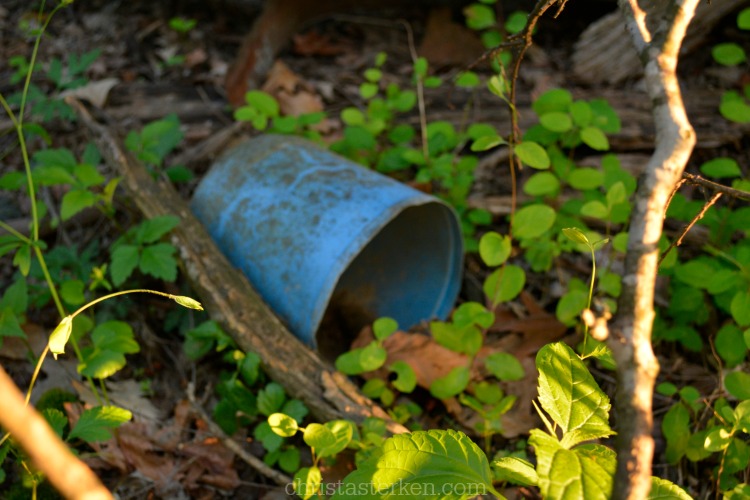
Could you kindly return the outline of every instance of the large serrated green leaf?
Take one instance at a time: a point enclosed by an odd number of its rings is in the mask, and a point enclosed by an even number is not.
[[[539,352],[536,359],[536,365],[540,373],[539,380],[539,400],[543,408],[563,430],[562,446],[569,448],[582,441],[606,437],[614,434],[608,423],[610,405],[609,398],[598,386],[584,364],[572,349],[563,342],[545,345]]]
[[[158,243],[144,248],[140,256],[139,267],[141,271],[154,277],[168,281],[175,281],[177,274],[177,263],[173,255],[176,251],[175,247],[168,243]]]
[[[111,436],[111,429],[118,427],[123,423],[132,418],[132,413],[127,410],[113,406],[99,406],[84,411],[75,426],[71,431],[67,439],[68,441],[79,438],[87,442],[96,442],[108,440]]]
[[[381,450],[361,465],[360,469],[348,475],[333,498],[386,499],[439,498],[453,499],[468,498],[489,492],[496,493],[492,486],[492,477],[487,459],[483,451],[464,434],[453,430],[431,430],[397,435],[386,440]]]
[[[531,433],[529,443],[535,448],[537,459],[538,484],[543,497],[550,500],[576,500],[581,498],[597,500],[604,500],[609,498],[612,488],[615,459],[614,452],[600,445],[577,448],[573,450],[564,448],[557,438],[535,428]]]
[[[651,490],[647,500],[692,500],[692,497],[685,492],[682,488],[667,480],[656,477],[652,477],[651,486]]]
[[[508,481],[512,483],[528,486],[536,486],[538,483],[538,475],[532,464],[526,460],[516,457],[503,457],[492,462],[496,474],[496,478],[500,480]]]

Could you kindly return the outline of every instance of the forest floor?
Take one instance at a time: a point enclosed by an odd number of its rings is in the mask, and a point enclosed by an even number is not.
[[[121,132],[138,131],[147,123],[175,113],[185,138],[166,159],[166,166],[183,165],[191,174],[176,187],[186,200],[218,155],[231,146],[259,134],[246,124],[235,123],[223,83],[262,2],[183,2],[77,2],[59,13],[42,39],[38,60],[41,69],[32,80],[51,96],[62,91],[47,75],[53,59],[69,65],[71,56],[101,51],[80,76],[88,81],[78,96],[95,99]],[[122,427],[116,444],[103,444],[89,463],[120,498],[284,498],[284,491],[213,438],[204,416],[195,411],[196,404],[210,414],[218,398],[213,391],[227,365],[219,353],[192,362],[184,353],[182,333],[201,321],[197,316],[178,315],[157,298],[134,297],[104,310],[134,326],[142,350],[129,356],[127,366],[107,385],[110,399],[140,416],[134,425]],[[328,116],[326,135],[331,139],[341,135],[340,110],[362,104],[358,87],[380,51],[388,55],[383,80],[409,88],[412,64],[409,33],[413,34],[415,49],[429,56],[435,73],[448,77],[481,57],[481,44],[464,30],[459,44],[453,37],[461,12],[427,28],[433,9],[407,6],[385,10],[358,9],[337,13],[304,27],[283,48],[263,88],[276,96],[288,113],[315,112],[321,104]],[[615,9],[615,2],[572,0],[558,18],[543,17],[519,78],[518,101],[523,129],[536,120],[529,107],[535,98],[553,87],[569,89],[577,99],[605,98],[620,115],[623,129],[610,137],[611,149],[635,175],[648,159],[654,136],[649,104],[638,75],[615,84],[587,84],[574,75],[571,59],[577,39],[588,25]],[[565,338],[574,344],[576,331],[556,321],[554,307],[572,277],[587,280],[590,260],[566,253],[549,273],[533,274],[520,298],[502,311],[522,340],[513,344],[514,353],[522,353],[529,376],[508,391],[519,395],[519,407],[506,422],[505,436],[495,436],[493,449],[523,449],[527,430],[539,425],[530,403],[536,392],[532,358],[541,343]],[[680,70],[688,107],[700,135],[690,169],[721,151],[748,165],[746,129],[726,126],[717,109],[722,90],[734,87],[744,76],[711,64],[711,45],[735,34],[730,16],[685,58]],[[107,261],[106,250],[141,214],[118,190],[114,221],[90,210],[56,227],[45,226],[44,238],[49,247],[66,247],[86,270]],[[493,124],[503,135],[509,131],[508,113],[502,102],[485,90],[469,91],[446,85],[426,92],[426,118],[449,121],[459,128],[466,120],[466,103],[472,102],[470,119]],[[39,22],[29,2],[10,0],[0,7],[0,91],[6,96],[20,89],[11,58],[30,55],[32,43],[19,26]],[[481,230],[506,231],[512,183],[505,158],[487,153],[480,162],[469,205],[490,211],[494,222]],[[694,386],[703,394],[711,394],[719,384],[712,351],[686,352],[670,341],[657,345],[662,381]],[[712,491],[704,471],[689,464],[667,465],[660,422],[674,399],[657,395],[654,402],[657,446],[653,473],[691,488],[702,499]],[[75,360],[46,361],[35,397],[54,387],[74,391],[83,402],[93,397],[78,379]],[[55,147],[68,147],[79,156],[91,138],[79,123],[57,117],[43,123]],[[24,345],[6,338],[0,349],[0,361],[21,387],[27,387],[33,370]],[[34,350],[44,345],[58,314],[49,303],[29,313],[24,329]],[[0,191],[0,218],[21,229],[29,225],[29,201],[17,192]],[[424,393],[420,402],[427,410],[419,422],[425,426],[469,425],[456,408],[447,408]],[[0,175],[20,169],[21,161],[8,120],[0,117]],[[476,255],[467,255],[461,300],[481,300],[481,284],[488,272]],[[15,281],[15,269],[8,255],[0,260],[0,295]],[[246,428],[234,436],[252,454],[262,459],[265,450]],[[143,286],[190,296],[181,279],[175,283],[144,279]],[[611,397],[616,390],[613,372],[594,366],[594,375]],[[181,35],[168,25],[174,17],[197,20],[195,27]],[[51,188],[42,192],[50,206],[58,206],[63,192]],[[517,489],[508,492],[518,498],[534,498],[531,490]],[[596,165],[601,158],[591,151],[580,164]],[[46,147],[39,138],[29,144],[31,151]],[[702,241],[700,227],[686,246]],[[413,112],[404,122],[418,124],[419,116]],[[666,225],[674,235],[682,226],[675,223]],[[490,75],[487,66],[478,65],[479,74]],[[520,173],[519,186],[533,172]],[[190,402],[188,387],[198,391]],[[669,302],[662,289],[659,301]],[[1,489],[18,478],[10,476]]]

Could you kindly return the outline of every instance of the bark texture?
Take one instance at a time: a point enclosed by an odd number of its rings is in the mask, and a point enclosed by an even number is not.
[[[618,463],[613,491],[613,499],[647,499],[651,484],[651,466],[654,453],[652,403],[654,383],[660,368],[652,350],[651,337],[654,314],[654,292],[658,263],[658,243],[662,233],[663,221],[671,191],[680,179],[697,139],[685,111],[676,74],[679,49],[699,0],[678,0],[661,4],[648,12],[649,16],[662,16],[653,31],[648,30],[645,11],[640,8],[636,0],[619,0],[619,6],[632,39],[643,63],[646,87],[652,103],[655,128],[655,149],[640,180],[634,203],[621,297],[617,315],[610,330],[610,345],[617,363],[618,389],[616,400],[618,435],[617,447]]]
[[[99,500],[112,499],[113,497],[90,468],[73,455],[68,447],[49,426],[44,418],[32,406],[27,406],[23,395],[2,367],[0,367],[0,426],[11,433],[12,437],[26,452],[37,469],[44,473],[54,487],[66,498],[74,500]]]

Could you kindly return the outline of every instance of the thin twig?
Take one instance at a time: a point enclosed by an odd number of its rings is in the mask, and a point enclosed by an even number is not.
[[[747,201],[750,201],[750,192],[740,190],[733,188],[711,181],[700,176],[688,173],[683,173],[683,181],[710,189],[714,191],[719,192],[728,196]]]
[[[242,446],[224,433],[222,429],[209,417],[203,408],[196,399],[194,383],[190,382],[187,388],[187,395],[193,409],[207,425],[211,433],[212,433],[221,440],[223,444],[251,467],[264,476],[270,479],[280,486],[286,486],[292,483],[292,478],[268,466],[261,460],[244,450]]]
[[[669,245],[669,246],[662,254],[657,265],[661,266],[662,262],[673,248],[681,245],[684,238],[696,223],[703,218],[708,209],[716,203],[723,194],[722,192],[717,192],[710,200],[706,202],[702,208],[683,229],[679,237]]]

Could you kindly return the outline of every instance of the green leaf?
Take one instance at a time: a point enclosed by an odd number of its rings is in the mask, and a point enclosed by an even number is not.
[[[515,146],[514,151],[520,160],[522,162],[530,167],[538,169],[548,169],[550,166],[550,159],[545,149],[535,142],[529,141],[525,141]]]
[[[573,499],[584,498],[588,500],[605,500],[610,497],[613,483],[614,463],[614,453],[609,449],[609,457],[605,448],[601,446],[594,452],[579,449],[571,450],[565,448],[558,442],[556,438],[538,429],[532,429],[529,444],[535,447],[537,458],[537,464],[538,484],[543,498],[566,499]]]
[[[77,306],[85,302],[84,289],[84,283],[78,279],[66,280],[60,286],[60,295],[62,299],[70,305]]]
[[[704,441],[704,447],[707,451],[718,452],[727,448],[732,440],[732,433],[723,427],[716,427],[709,432]]]
[[[491,7],[481,4],[475,3],[466,7],[463,12],[466,18],[466,26],[474,30],[483,30],[495,26],[496,22],[495,12]]]
[[[572,129],[573,125],[571,117],[568,113],[560,112],[550,112],[539,116],[540,123],[547,129],[553,132],[560,133],[566,132]]]
[[[348,446],[354,435],[355,428],[352,422],[345,420],[335,420],[324,423],[324,426],[330,433],[333,438],[332,442],[320,443],[323,445],[314,446],[307,441],[307,429],[305,432],[305,442],[316,450],[316,454],[320,457],[334,457]]]
[[[396,373],[397,377],[392,383],[396,389],[403,393],[410,393],[415,389],[417,382],[416,376],[411,366],[403,360],[400,360],[393,363],[389,367],[389,371]]]
[[[608,190],[606,195],[607,203],[610,208],[618,204],[623,203],[627,201],[627,192],[624,183],[621,181],[616,181]]]
[[[590,217],[600,219],[606,219],[609,214],[609,210],[601,201],[593,200],[586,203],[581,207],[580,212],[582,216]]]
[[[675,276],[678,280],[695,288],[707,288],[714,273],[714,269],[704,261],[700,260],[692,260],[678,266],[675,270]]]
[[[494,324],[495,318],[494,314],[488,310],[485,306],[479,303],[469,301],[461,304],[453,313],[452,320],[455,325],[460,327],[472,325],[477,325],[484,329],[488,328]]]
[[[153,243],[160,239],[178,225],[180,220],[177,216],[159,216],[145,221],[138,226],[136,237],[137,242],[142,244]]]
[[[47,408],[41,411],[42,415],[58,437],[62,438],[63,432],[65,427],[68,423],[68,419],[63,412],[55,408]]]
[[[27,277],[30,271],[31,261],[31,246],[28,244],[24,244],[18,247],[13,259],[13,263],[19,270],[22,276]]]
[[[593,115],[591,108],[585,101],[579,100],[571,103],[569,111],[576,126],[581,127],[587,127],[591,122]]]
[[[430,323],[430,330],[436,342],[445,347],[455,352],[471,355],[476,354],[481,347],[483,339],[481,332],[474,325],[457,325],[453,323],[448,323],[437,321]]]
[[[505,481],[524,486],[537,486],[539,478],[536,471],[531,463],[521,458],[515,457],[503,457],[492,462],[492,465],[495,470],[495,478],[500,481]]]
[[[684,455],[687,449],[690,436],[690,414],[688,409],[683,403],[679,402],[672,406],[664,416],[661,427],[664,436],[667,442],[666,455],[667,462],[671,464],[676,464]]]
[[[374,321],[373,326],[373,332],[376,339],[383,341],[398,330],[398,324],[393,318],[387,317],[382,317]]]
[[[728,373],[725,377],[724,382],[725,388],[731,395],[740,400],[746,400],[750,399],[750,374],[738,371]]]
[[[607,437],[613,434],[608,423],[610,405],[608,397],[598,386],[584,364],[572,349],[563,343],[546,344],[537,354],[536,363],[539,374],[539,400],[542,407],[563,430],[562,446],[569,448],[583,441]]]
[[[295,473],[299,469],[300,461],[300,449],[292,447],[284,450],[280,453],[278,463],[280,468],[284,471],[288,473]]]
[[[60,218],[63,220],[68,220],[83,209],[96,205],[96,195],[90,191],[83,189],[72,189],[63,196],[62,204],[60,207]]]
[[[715,345],[716,351],[730,369],[741,363],[745,359],[747,348],[743,336],[742,330],[734,324],[726,324],[716,333]]]
[[[455,82],[457,86],[467,88],[473,88],[479,85],[480,81],[476,73],[470,71],[466,71],[458,75]]]
[[[521,268],[515,265],[507,265],[494,271],[485,281],[483,287],[483,291],[490,301],[495,305],[512,300],[522,291],[526,281],[525,271]]]
[[[435,379],[430,388],[430,392],[436,399],[447,399],[455,396],[462,392],[466,387],[470,379],[470,371],[468,367],[464,366],[460,366],[452,369],[446,376]]]
[[[730,42],[722,43],[715,45],[712,49],[712,55],[715,61],[726,66],[735,66],[741,64],[747,60],[744,49],[740,45]]]
[[[517,358],[510,353],[500,352],[496,352],[489,355],[485,360],[485,365],[488,371],[500,380],[505,381],[515,381],[523,379],[526,375],[523,367]]]
[[[335,364],[338,370],[348,375],[356,375],[375,370],[383,366],[387,357],[387,351],[373,342],[366,347],[354,349],[338,357]]]
[[[581,140],[588,146],[598,151],[604,151],[609,150],[609,143],[607,138],[603,131],[600,128],[588,126],[580,130]]]
[[[359,88],[359,92],[361,97],[366,100],[374,97],[378,92],[378,85],[375,83],[367,82],[361,84]]]
[[[67,441],[71,441],[76,438],[78,438],[90,443],[105,441],[112,437],[110,429],[114,429],[132,418],[132,413],[127,410],[113,406],[100,406],[89,409],[83,411],[78,421],[68,436]]]
[[[541,116],[550,112],[564,112],[568,110],[573,101],[572,95],[568,90],[556,88],[558,89],[552,89],[544,93],[536,99],[532,105],[533,109],[538,116]]]
[[[580,190],[588,190],[595,189],[603,185],[604,179],[604,175],[602,171],[594,168],[577,168],[568,175],[567,182],[574,188]]]
[[[512,248],[511,239],[507,236],[502,236],[495,232],[488,232],[481,237],[479,244],[479,253],[482,260],[487,266],[494,267],[498,266],[505,262],[511,254]]]
[[[692,497],[686,493],[683,489],[668,480],[656,477],[651,477],[651,490],[647,499],[650,500],[692,500]]]
[[[750,106],[744,98],[735,91],[727,91],[722,94],[720,106],[720,112],[722,116],[731,121],[742,124],[750,122]]]
[[[492,486],[492,476],[486,456],[478,446],[462,433],[451,430],[430,430],[396,435],[386,440],[380,451],[372,456],[355,471],[347,476],[333,498],[338,500],[351,498],[374,499],[386,498],[393,499],[431,498],[435,495],[426,492],[443,492],[438,498],[469,498],[491,492],[496,493]]]
[[[16,337],[26,339],[26,334],[21,327],[17,317],[13,310],[9,307],[7,307],[0,311],[0,348],[2,345],[2,339],[5,337]]]
[[[147,246],[142,251],[139,263],[139,269],[144,273],[166,281],[174,281],[177,276],[177,263],[173,255],[177,250],[171,243],[158,243],[153,245]]]
[[[132,273],[134,269],[138,266],[139,258],[139,250],[137,246],[133,245],[118,245],[112,253],[111,258],[111,264],[109,268],[112,281],[115,286],[120,286]]]
[[[515,34],[521,32],[525,28],[528,17],[528,13],[523,11],[515,11],[509,15],[504,25],[506,30],[509,34]]]
[[[286,394],[283,388],[279,383],[271,382],[263,389],[258,392],[257,399],[257,405],[258,411],[264,415],[268,416],[279,411],[286,400]]]
[[[719,157],[704,163],[700,167],[701,173],[709,177],[718,178],[716,179],[739,177],[743,175],[736,160],[726,157]]]
[[[522,208],[518,210],[513,218],[513,230],[514,236],[520,239],[530,239],[539,237],[551,228],[556,219],[556,212],[552,207],[540,204],[534,204]]]
[[[298,430],[298,425],[295,419],[282,413],[274,413],[268,416],[268,422],[273,432],[282,437],[290,437],[295,435]]]
[[[83,163],[85,164],[79,164],[74,167],[74,174],[83,187],[89,187],[101,184],[106,180],[93,165]]]
[[[553,174],[549,172],[538,172],[531,176],[524,185],[523,189],[526,194],[533,196],[555,195],[560,190],[560,183],[557,177]]]
[[[741,290],[736,293],[732,299],[730,305],[731,314],[737,323],[742,327],[750,325],[750,292]]]
[[[308,468],[303,468],[296,472],[293,479],[293,486],[296,494],[305,500],[317,495],[320,489],[322,481],[322,473],[318,467],[313,466]]]
[[[133,354],[139,352],[140,348],[134,337],[133,331],[129,324],[119,321],[108,321],[99,325],[90,333],[94,348],[87,351],[78,367],[79,374],[96,378],[105,378],[112,375],[124,367],[126,363],[125,354]]]
[[[258,110],[259,112],[268,117],[274,117],[279,115],[280,111],[279,105],[275,98],[266,92],[255,90],[251,90],[245,94],[245,101],[251,106]]]
[[[492,134],[479,137],[475,139],[470,148],[472,152],[479,152],[486,151],[495,147],[507,143],[503,138],[496,134]]]

